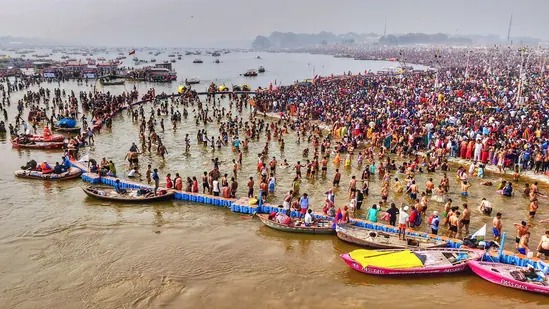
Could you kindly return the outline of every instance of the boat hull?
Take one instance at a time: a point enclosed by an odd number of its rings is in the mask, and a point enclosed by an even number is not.
[[[447,242],[442,241],[437,243],[424,243],[420,242],[424,239],[407,235],[407,239],[414,240],[418,242],[418,246],[412,245],[408,245],[403,242],[401,243],[389,242],[391,241],[384,242],[376,241],[377,237],[370,240],[363,237],[358,237],[353,235],[345,230],[346,229],[338,225],[336,228],[337,236],[340,240],[363,247],[379,249],[393,249],[420,248],[424,249],[431,248],[442,248],[447,246]],[[361,229],[366,232],[381,233],[378,231],[365,229]],[[388,237],[392,238],[396,238],[398,236],[394,235],[387,234]]]
[[[263,224],[273,229],[281,231],[294,233],[313,234],[322,234],[326,235],[329,234],[333,234],[336,232],[330,227],[317,227],[313,226],[309,227],[301,226],[292,226],[278,223],[274,221],[268,219],[268,215],[258,215],[259,219],[263,222]]]
[[[20,144],[14,141],[12,141],[12,146],[15,148],[39,149],[59,149],[63,148],[64,144],[64,142],[36,142],[24,144]]]
[[[477,275],[485,280],[501,286],[522,290],[535,293],[549,294],[549,286],[545,286],[524,282],[519,281],[511,277],[505,276],[497,272],[491,271],[491,269],[496,269],[501,267],[501,263],[484,262],[474,261],[470,261],[468,264],[472,271]],[[518,270],[526,268],[510,265],[504,265],[507,267],[513,267]]]
[[[369,265],[364,267],[352,259],[349,254],[341,254],[340,256],[349,267],[356,271],[371,275],[392,276],[420,275],[431,274],[444,274],[460,272],[467,270],[469,268],[467,262],[454,265],[438,266],[415,268],[403,268],[397,269],[380,267]],[[471,260],[479,260],[482,256],[484,252],[477,250],[447,249],[421,249],[416,251],[421,252],[437,251],[446,252],[452,252],[456,253],[468,251],[472,256]]]
[[[54,127],[54,130],[59,132],[70,133],[80,133],[81,129],[80,127],[69,128],[59,127]]]
[[[82,187],[82,190],[89,196],[98,199],[107,201],[129,203],[151,203],[156,202],[167,201],[173,199],[175,192],[169,192],[165,195],[149,197],[138,198],[134,198],[121,196],[106,196],[92,192],[92,191],[89,189],[93,187]],[[114,189],[112,187],[108,187],[111,191]],[[96,186],[92,188],[102,188]],[[106,189],[107,187],[102,187]]]
[[[72,167],[66,172],[61,174],[56,174],[52,173],[44,174],[38,171],[19,170],[14,173],[16,177],[20,178],[33,179],[50,181],[50,180],[54,181],[69,180],[79,178],[82,173],[80,169]]]
[[[44,136],[36,135],[34,135],[26,136],[27,139],[32,142],[63,142],[65,138],[65,136],[58,134],[57,135],[53,135],[49,138],[45,138]]]

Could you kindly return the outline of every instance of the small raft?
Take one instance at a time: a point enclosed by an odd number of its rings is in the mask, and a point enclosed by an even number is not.
[[[359,249],[340,256],[348,266],[357,271],[368,274],[379,275],[406,275],[429,274],[452,273],[463,271],[468,268],[467,262],[481,259],[484,253],[482,250],[441,248],[442,249],[392,250],[373,250]]]
[[[171,200],[175,196],[175,191],[157,190],[157,194],[155,197],[153,190],[149,189],[126,189],[126,193],[121,194],[116,192],[115,187],[103,186],[91,186],[87,187],[82,187],[82,189],[88,196],[99,199],[116,202],[135,203],[147,203]]]
[[[335,232],[332,228],[332,222],[328,221],[322,221],[316,222],[310,226],[306,226],[300,223],[293,218],[289,224],[284,224],[276,222],[273,220],[269,219],[269,216],[264,214],[260,214],[256,216],[258,216],[262,223],[271,228],[277,230],[287,232],[299,233],[312,234],[334,234]]]
[[[50,173],[42,173],[41,171],[31,170],[19,170],[14,173],[16,177],[23,178],[33,179],[46,180],[68,180],[78,178],[83,172],[79,169],[74,167],[70,167],[67,171],[60,174]]]

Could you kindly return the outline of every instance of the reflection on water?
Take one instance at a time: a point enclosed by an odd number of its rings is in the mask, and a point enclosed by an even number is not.
[[[383,278],[364,275],[348,268],[338,255],[356,249],[332,236],[320,236],[289,234],[267,228],[258,220],[232,213],[227,209],[178,201],[165,202],[151,206],[103,202],[87,197],[80,188],[82,182],[39,182],[13,178],[13,171],[31,158],[53,162],[58,161],[61,153],[53,151],[41,152],[12,149],[8,140],[0,135],[0,155],[3,165],[0,169],[0,251],[2,308],[85,307],[96,308],[145,307],[192,308],[247,308],[258,305],[275,308],[316,308],[320,307],[349,308],[388,305],[401,308],[415,308],[429,304],[451,307],[463,305],[463,299],[486,308],[513,306],[518,303],[546,305],[546,297],[498,287],[468,274],[443,277],[408,278]],[[189,119],[181,123],[176,131],[169,129],[159,133],[169,152],[164,162],[158,156],[147,154],[141,157],[141,164],[159,167],[162,181],[168,172],[186,177],[198,175],[211,168],[211,158],[217,157],[228,162],[220,167],[224,171],[231,171],[230,161],[235,155],[230,148],[212,151],[192,142],[191,155],[183,155],[185,133],[194,138],[200,128],[218,136],[217,127],[213,124],[195,126],[191,113]],[[274,64],[265,66],[269,73],[250,82],[255,87],[275,80],[290,80],[309,76],[307,62],[317,61],[330,68],[329,72],[360,71],[385,64],[344,61],[322,56],[268,54],[261,57]],[[474,179],[468,200],[462,200],[455,188],[457,183],[449,173],[454,188],[450,196],[458,205],[467,201],[473,208],[472,230],[491,220],[476,213],[476,205],[483,196],[492,201],[496,211],[504,212],[504,228],[512,233],[511,223],[526,218],[527,200],[519,195],[509,200],[495,194],[494,188],[483,187]],[[112,130],[103,130],[96,138],[96,146],[89,150],[91,157],[113,159],[120,174],[128,168],[123,159],[132,141],[137,141],[138,126],[124,112],[114,119]],[[323,194],[331,185],[334,169],[330,164],[327,177],[314,180],[302,179],[301,192],[310,192],[312,208],[321,210]],[[307,143],[297,144],[294,136],[287,135],[285,152],[281,152],[276,142],[271,142],[270,155],[289,162],[303,161],[301,154]],[[239,177],[239,196],[244,194],[245,178],[256,175],[255,159],[264,142],[263,136],[259,143],[252,143]],[[249,66],[244,55],[224,56],[224,77],[228,81]],[[276,204],[290,187],[295,171],[281,168],[277,172],[277,190],[270,200]],[[341,188],[335,189],[337,206],[346,204],[347,189],[346,183],[351,175],[361,175],[361,169],[355,162],[352,169],[345,169]],[[369,197],[365,200],[365,207],[380,201],[380,179],[372,178]],[[218,72],[205,63],[202,69],[179,74],[200,75],[202,79],[213,79]],[[533,244],[545,227],[533,223]],[[158,91],[174,92],[177,85],[158,85]],[[409,202],[405,196],[391,193],[388,200]],[[437,184],[441,175],[417,175],[420,183],[432,176]],[[114,93],[132,88],[132,83],[111,88]],[[83,87],[67,82],[62,87],[78,91]],[[142,93],[154,84],[134,84]],[[431,202],[428,208],[442,210],[442,204]],[[12,93],[12,102],[19,100],[24,92]],[[296,64],[294,69],[283,65],[288,61]],[[491,181],[496,182],[500,176],[488,175]],[[51,90],[57,84],[43,84]],[[245,82],[239,76],[234,83]],[[16,110],[12,103],[10,115]],[[222,99],[222,107],[229,103]]]

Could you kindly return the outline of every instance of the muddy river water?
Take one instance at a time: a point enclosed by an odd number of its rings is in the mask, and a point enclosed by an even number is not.
[[[383,278],[361,274],[348,268],[338,255],[357,248],[340,241],[334,236],[314,236],[287,234],[269,229],[258,220],[232,213],[227,209],[176,201],[147,206],[103,203],[86,197],[80,188],[84,184],[79,180],[58,183],[15,179],[12,172],[31,158],[53,162],[60,160],[61,152],[28,151],[12,149],[8,137],[2,136],[0,143],[0,308],[253,308],[362,308],[369,307],[408,308],[433,307],[456,308],[473,304],[478,308],[549,307],[548,297],[495,286],[469,273],[439,277],[405,278]],[[224,80],[265,86],[274,79],[290,81],[311,76],[311,63],[318,72],[323,65],[333,72],[375,70],[390,65],[297,54],[261,54],[265,68],[276,70],[257,80],[245,80],[237,74],[250,67],[240,64],[255,60],[255,54],[235,54],[224,59]],[[182,177],[195,176],[211,168],[211,158],[218,157],[229,162],[221,165],[221,170],[230,173],[234,154],[229,147],[213,152],[196,144],[196,132],[205,126],[196,126],[192,115],[174,131],[166,117],[166,130],[161,135],[169,153],[163,162],[158,156],[145,154],[141,158],[142,167],[150,164],[159,168],[161,180],[168,173],[178,172]],[[493,187],[483,187],[476,178],[467,201],[457,195],[457,184],[450,171],[452,189],[450,195],[459,205],[465,201],[474,206],[471,231],[492,220],[477,213],[476,206],[482,197],[489,199],[497,211],[503,212],[504,231],[514,238],[513,224],[527,218],[528,200],[519,194],[509,200],[499,196]],[[126,169],[124,157],[132,141],[138,142],[138,128],[125,112],[115,117],[112,129],[104,129],[96,138],[96,146],[88,150],[91,157],[113,159],[120,174]],[[301,191],[312,195],[312,207],[320,211],[324,192],[330,187],[334,169],[330,163],[327,179],[302,180]],[[243,187],[248,176],[256,176],[256,156],[266,140],[264,136],[259,142],[251,143],[239,176],[239,195],[245,195]],[[296,144],[295,135],[288,135],[284,152],[272,141],[270,156],[293,163],[303,159],[300,154],[307,143]],[[291,185],[294,171],[279,169],[277,177],[278,182],[273,202],[279,201]],[[343,173],[342,187],[336,190],[336,206],[347,202],[346,185],[351,175],[361,175],[355,161],[353,167]],[[371,181],[370,195],[364,202],[365,206],[380,202],[380,180],[376,178]],[[141,93],[154,86],[158,91],[175,92],[179,84],[157,85],[135,84]],[[548,226],[532,221],[532,248]],[[213,80],[217,69],[209,64],[193,73]],[[187,132],[193,141],[190,155],[183,155],[184,137]],[[441,174],[417,176],[422,187],[430,176],[438,184]],[[60,84],[63,89],[90,89],[90,85]],[[547,217],[547,200],[542,200],[538,217]],[[130,88],[133,84],[109,88],[114,94]],[[406,197],[391,193],[388,200],[400,203]],[[192,60],[184,58],[180,78]],[[218,135],[216,124],[209,124],[205,129]],[[15,102],[23,96],[21,92],[12,93],[11,101]],[[444,205],[432,202],[429,208],[441,210]],[[501,176],[488,174],[489,179],[496,183]],[[10,117],[14,116],[15,106],[11,104]],[[52,90],[57,84],[42,84]],[[509,241],[507,248],[513,251],[514,245]],[[543,185],[541,190],[547,192],[548,187]],[[523,181],[515,187],[522,189]]]

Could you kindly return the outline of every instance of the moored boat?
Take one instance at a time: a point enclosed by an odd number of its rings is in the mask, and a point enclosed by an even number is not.
[[[175,194],[175,191],[170,191],[158,190],[156,197],[152,189],[126,189],[124,193],[117,193],[114,187],[104,186],[90,186],[88,187],[82,187],[82,189],[88,196],[99,199],[117,202],[134,203],[144,203],[164,201],[171,200]]]
[[[433,238],[420,237],[416,237],[409,235],[406,236],[406,240],[399,239],[398,235],[357,227],[351,224],[344,225],[336,225],[336,232],[339,239],[351,243],[361,246],[372,248],[387,249],[395,249],[418,248],[424,249],[428,248],[445,247],[447,243],[446,241],[431,239]]]
[[[126,82],[125,81],[122,77],[114,76],[102,76],[104,77],[100,77],[99,80],[100,84],[105,86],[114,85],[122,85]]]
[[[30,142],[60,142],[64,141],[65,138],[66,137],[60,134],[56,134],[58,135],[45,136],[41,135],[23,135],[16,138],[17,139],[26,140]]]
[[[14,173],[16,177],[23,178],[33,179],[48,180],[68,180],[77,178],[83,173],[79,168],[71,167],[66,171],[62,173],[58,174],[52,173],[42,173],[41,171],[33,170],[19,170]]]
[[[406,275],[429,274],[452,273],[463,271],[467,269],[467,262],[481,259],[485,252],[481,250],[443,248],[438,249],[419,249],[415,250],[411,249],[400,250],[374,250],[358,249],[346,254],[341,254],[340,256],[348,266],[357,271],[368,274],[379,275]]]
[[[269,219],[269,215],[261,214],[256,216],[267,226],[273,229],[286,232],[300,233],[313,234],[332,234],[336,232],[332,228],[332,222],[326,221],[322,221],[316,222],[310,226],[306,226],[302,223],[295,219],[291,219],[290,224],[284,224],[276,222],[273,220]]]
[[[200,59],[196,59],[192,62],[195,63],[202,63],[204,62]]]
[[[249,70],[242,75],[248,77],[253,77],[258,75],[257,71],[253,69],[252,69],[250,70]]]
[[[80,133],[81,129],[79,126],[70,128],[68,127],[62,127],[54,126],[54,131],[62,132],[67,133]]]
[[[198,78],[186,78],[185,80],[185,84],[190,85],[194,84],[198,84],[200,83],[200,79]]]
[[[13,140],[12,141],[12,146],[15,148],[19,148],[40,149],[59,149],[63,148],[64,144],[64,142],[33,142],[21,143],[17,141]]]
[[[549,294],[549,281],[545,272],[541,270],[532,268],[500,263],[473,261],[469,261],[468,264],[473,272],[480,277],[488,281],[502,286],[536,293]]]

